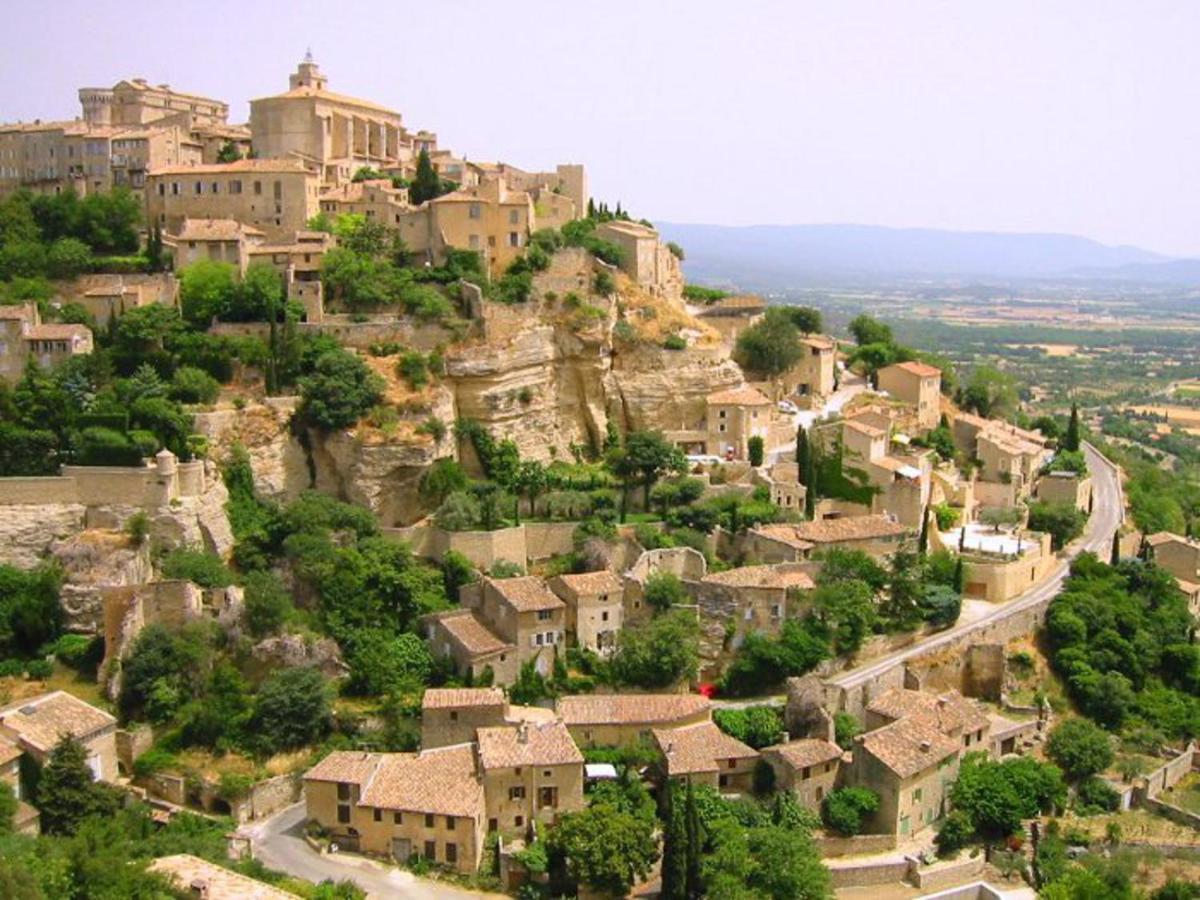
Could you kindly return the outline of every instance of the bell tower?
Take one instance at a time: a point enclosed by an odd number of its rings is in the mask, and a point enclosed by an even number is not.
[[[291,90],[302,87],[314,88],[318,90],[326,89],[327,79],[320,71],[318,66],[315,62],[310,47],[306,52],[304,59],[298,66],[296,73],[290,76],[289,81]]]

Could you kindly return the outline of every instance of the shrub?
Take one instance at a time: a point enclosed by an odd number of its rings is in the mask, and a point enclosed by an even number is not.
[[[415,391],[429,384],[429,370],[425,356],[417,351],[406,351],[402,356],[396,367],[397,374],[406,380]]]
[[[687,340],[678,334],[672,334],[665,339],[663,345],[664,349],[675,351],[681,351],[687,349]]]
[[[1070,779],[1081,780],[1104,770],[1112,763],[1114,755],[1108,734],[1090,721],[1082,719],[1070,719],[1061,723],[1051,732],[1046,745],[1047,754]]]
[[[964,812],[960,810],[953,810],[943,820],[934,841],[939,856],[951,856],[960,850],[970,841],[974,834],[974,829],[970,817]]]
[[[851,713],[839,712],[834,715],[835,741],[843,750],[850,750],[853,746],[855,737],[863,731],[862,727],[858,720]]]
[[[844,836],[853,836],[861,833],[864,818],[877,810],[879,805],[879,796],[871,789],[860,787],[845,787],[833,791],[826,797],[822,807],[822,817],[827,827]]]
[[[138,511],[127,520],[124,527],[125,533],[133,544],[139,546],[144,543],[149,534],[150,528],[150,523],[147,514],[143,511]]]
[[[1105,781],[1095,776],[1089,776],[1079,783],[1077,790],[1076,801],[1077,811],[1084,815],[1101,812],[1108,812],[1115,811],[1120,804],[1120,793]]]
[[[615,292],[616,286],[615,281],[610,273],[604,271],[600,271],[595,274],[593,281],[593,289],[595,293],[604,296],[608,296]]]
[[[244,615],[247,627],[251,634],[256,637],[261,637],[277,632],[285,622],[292,611],[292,599],[282,583],[272,572],[260,571],[246,574],[244,588]]]
[[[25,666],[25,671],[29,679],[43,681],[49,679],[53,674],[53,663],[44,659],[36,659],[28,662]]]
[[[217,400],[220,390],[220,385],[216,379],[202,369],[189,366],[183,366],[176,370],[173,376],[170,393],[172,398],[182,403],[211,404]]]
[[[658,572],[653,574],[647,579],[644,590],[644,599],[650,606],[659,611],[664,611],[674,606],[687,602],[687,594],[680,579],[671,572]]]
[[[141,754],[134,760],[133,769],[135,777],[146,778],[158,772],[179,768],[179,761],[175,755],[160,747],[153,747]]]
[[[750,465],[757,468],[763,464],[764,454],[764,442],[761,436],[755,435],[750,437],[747,443],[748,457]]]
[[[233,575],[217,555],[206,551],[186,548],[177,548],[162,558],[160,568],[164,578],[191,581],[204,588],[221,588],[233,584]]]

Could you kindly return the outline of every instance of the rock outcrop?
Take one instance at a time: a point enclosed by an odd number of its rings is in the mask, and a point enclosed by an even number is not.
[[[150,581],[153,576],[149,541],[135,546],[124,532],[104,529],[87,529],[67,538],[56,541],[49,547],[49,555],[63,570],[64,580],[60,595],[67,631],[94,634],[103,633],[105,592],[113,588],[131,587]]]
[[[76,504],[49,504],[45,505],[9,505],[0,507],[0,563],[26,568],[34,566],[49,552],[52,545],[79,533],[84,528],[86,507]]]

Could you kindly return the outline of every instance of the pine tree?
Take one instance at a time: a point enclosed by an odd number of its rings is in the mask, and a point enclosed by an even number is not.
[[[964,564],[962,556],[960,554],[956,561],[952,586],[955,591],[961,595],[964,588]]]
[[[118,810],[120,802],[116,791],[108,786],[94,782],[91,769],[87,766],[87,749],[75,738],[69,735],[62,738],[52,751],[48,762],[37,782],[36,802],[41,814],[40,820],[43,833],[66,835],[74,834],[82,819],[92,816],[111,816]]]
[[[702,835],[699,815],[695,800],[693,785],[689,779],[687,787],[685,815],[685,830],[687,846],[685,873],[685,896],[690,900],[702,897],[704,893],[701,877]]]
[[[1079,416],[1077,403],[1073,402],[1068,426],[1063,441],[1063,448],[1068,451],[1074,452],[1080,450],[1081,440],[1081,436]]]
[[[929,509],[927,505],[923,511],[921,528],[918,541],[918,555],[922,557],[926,556],[928,548],[929,534]]]
[[[662,878],[661,897],[665,900],[687,900],[687,874],[689,855],[688,833],[684,807],[677,802],[676,794],[679,787],[669,781],[663,793],[664,803],[662,814],[663,823]]]
[[[410,187],[410,200],[413,205],[418,205],[439,196],[441,192],[441,182],[427,151],[422,148],[418,158],[415,177]]]
[[[1115,531],[1112,540],[1110,556],[1110,566],[1117,566],[1120,561],[1120,535],[1119,531]]]

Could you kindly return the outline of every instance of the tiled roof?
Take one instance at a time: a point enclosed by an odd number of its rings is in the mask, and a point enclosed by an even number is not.
[[[1163,531],[1152,534],[1146,538],[1147,543],[1152,547],[1156,547],[1164,544],[1175,543],[1191,544],[1194,543],[1185,537],[1166,531]]]
[[[515,648],[496,635],[471,611],[455,611],[455,614],[440,617],[439,621],[448,633],[454,639],[471,655],[481,655],[492,654]]]
[[[938,695],[896,687],[887,691],[872,700],[867,706],[867,710],[894,720],[910,716],[919,716],[934,724],[944,733],[948,734],[960,731],[972,732],[988,725],[987,715],[974,703],[954,690]]]
[[[393,110],[372,102],[310,86],[299,86],[280,94],[258,99],[263,100],[271,100],[283,98],[296,99],[311,98],[337,104],[354,106],[364,109],[384,113],[399,118],[400,114]]]
[[[929,377],[942,375],[941,370],[936,367],[917,361],[909,361],[900,363],[893,366],[919,377]]]
[[[711,405],[734,405],[757,406],[770,405],[770,400],[757,389],[749,386],[743,386],[713,393],[707,396],[707,403]]]
[[[835,348],[836,342],[831,339],[824,337],[811,335],[800,338],[801,343],[814,348],[822,350],[831,350]]]
[[[750,530],[752,534],[756,534],[768,539],[779,542],[800,550],[809,550],[814,546],[812,542],[800,538],[797,533],[795,524],[778,523],[774,524],[761,525]]]
[[[835,543],[840,541],[859,540],[902,535],[908,531],[905,526],[882,515],[867,515],[865,516],[853,516],[798,523],[794,527],[797,538],[815,543]]]
[[[241,235],[263,236],[266,232],[231,219],[203,219],[185,218],[175,239],[179,240],[216,241],[237,241]]]
[[[310,171],[299,160],[286,158],[276,159],[242,159],[228,163],[214,164],[182,165],[167,166],[150,171],[149,176],[172,175],[221,174],[252,173],[256,172],[269,173],[305,173]]]
[[[62,691],[54,691],[37,697],[12,704],[0,711],[0,727],[15,734],[20,742],[42,752],[49,752],[66,733],[85,741],[104,729],[116,725],[116,720],[112,715]]]
[[[481,765],[485,770],[507,767],[582,764],[584,759],[563,723],[557,720],[541,724],[523,724],[515,726],[486,727],[477,729],[477,738]]]
[[[560,697],[557,703],[558,714],[567,725],[643,724],[666,724],[707,712],[711,705],[706,697],[696,694],[614,694],[610,695],[578,695]]]
[[[822,764],[841,757],[843,752],[839,746],[829,741],[817,739],[800,739],[764,748],[764,753],[775,752],[790,766],[798,770],[808,767]]]
[[[611,594],[620,594],[624,591],[621,579],[614,573],[609,570],[602,571],[574,574],[565,574],[557,577],[557,581],[578,595]]]
[[[425,691],[422,702],[422,709],[452,709],[470,707],[502,706],[508,703],[502,690],[497,687],[487,687],[485,688],[430,688]]]
[[[484,791],[476,773],[475,748],[473,744],[461,744],[448,747],[426,750],[418,754],[384,754],[376,771],[362,792],[359,806],[474,818],[484,815]]]
[[[853,419],[847,419],[843,421],[843,427],[862,434],[872,438],[877,438],[886,437],[887,432],[884,430]]]
[[[304,780],[327,782],[353,783],[361,786],[365,785],[378,766],[382,758],[382,754],[378,753],[358,751],[333,751],[304,774]]]
[[[16,746],[0,740],[0,766],[4,765],[20,758],[22,751]]]
[[[937,764],[960,750],[960,742],[943,734],[936,726],[918,717],[907,717],[863,735],[860,741],[862,750],[870,753],[900,778],[908,778]]]
[[[90,329],[80,324],[53,324],[32,325],[24,336],[26,340],[66,340],[78,337],[92,336]]]
[[[666,759],[668,775],[674,776],[692,773],[716,771],[724,767],[723,762],[730,759],[748,759],[758,757],[758,752],[742,742],[724,733],[714,722],[704,722],[675,729],[656,729],[653,733],[655,740]]]
[[[698,314],[705,317],[725,317],[750,315],[761,312],[768,304],[760,297],[752,295],[729,296],[708,306]]]
[[[564,604],[547,586],[541,578],[536,576],[521,576],[512,578],[495,578],[485,577],[485,583],[491,585],[517,612],[527,612],[563,608]]]
[[[27,305],[21,305],[0,305],[0,320],[23,320],[33,315]]]
[[[189,896],[200,896],[208,900],[292,900],[299,896],[189,854],[177,854],[156,859],[148,867],[149,871],[164,875]]]
[[[731,587],[792,588],[806,590],[814,588],[814,583],[810,576],[793,565],[783,564],[779,565],[761,565],[745,566],[707,575],[702,579],[702,583],[715,584]]]

